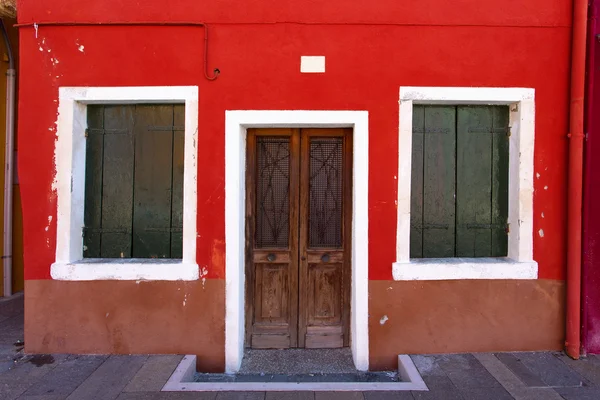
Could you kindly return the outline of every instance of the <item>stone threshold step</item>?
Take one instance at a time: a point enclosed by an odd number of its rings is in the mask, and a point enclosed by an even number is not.
[[[162,389],[163,392],[198,391],[385,391],[389,390],[398,391],[421,391],[428,389],[409,355],[398,355],[398,371],[388,372],[365,372],[330,374],[325,373],[305,374],[204,374],[196,372],[196,355],[186,355],[176,369]]]

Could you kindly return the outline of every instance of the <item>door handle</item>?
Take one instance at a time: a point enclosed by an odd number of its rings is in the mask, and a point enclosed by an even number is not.
[[[271,253],[267,255],[267,260],[270,262],[272,262],[276,260],[276,255],[272,253]]]
[[[325,254],[321,257],[321,261],[326,263],[329,262],[330,258],[329,254],[325,253],[327,254]]]
[[[304,256],[302,256],[301,259],[302,261],[306,261],[306,257]]]

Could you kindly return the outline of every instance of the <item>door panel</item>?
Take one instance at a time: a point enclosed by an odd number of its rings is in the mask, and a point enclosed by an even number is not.
[[[300,220],[300,304],[307,306],[300,309],[299,333],[299,346],[310,348],[326,348],[347,346],[349,342],[348,334],[349,300],[349,259],[348,255],[350,235],[345,234],[344,226],[352,226],[349,217],[351,206],[351,131],[347,129],[303,129],[302,134],[301,147]]]
[[[327,264],[322,262],[316,264],[308,263],[308,300],[305,348],[343,347],[342,314],[342,300],[341,295],[343,275],[343,263]]]
[[[249,129],[247,140],[248,151],[247,155],[246,258],[246,345],[253,348],[324,347],[340,347],[348,344],[349,296],[349,260],[350,238],[344,231],[345,226],[351,226],[351,130],[344,129]]]
[[[248,154],[247,176],[246,235],[247,244],[246,289],[247,294],[246,309],[246,341],[249,346],[256,348],[288,348],[297,346],[297,333],[298,229],[298,160],[299,137],[295,129],[262,130],[250,129],[247,136]]]
[[[308,132],[306,143],[308,147],[308,159],[306,163],[308,168],[308,239],[310,248],[342,248],[342,208],[343,200],[342,196],[343,178],[343,136],[323,137],[311,137],[310,132],[318,135],[319,131]]]

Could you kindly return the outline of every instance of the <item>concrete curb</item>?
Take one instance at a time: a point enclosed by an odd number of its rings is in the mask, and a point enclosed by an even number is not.
[[[411,358],[407,355],[398,355],[398,372],[403,381],[394,383],[368,382],[249,382],[193,382],[196,371],[196,355],[186,355],[179,364],[161,391],[166,392],[222,391],[425,391],[429,390],[420,375]]]

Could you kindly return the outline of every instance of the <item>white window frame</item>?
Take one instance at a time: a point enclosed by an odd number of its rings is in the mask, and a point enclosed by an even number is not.
[[[55,148],[56,177],[52,185],[57,194],[57,216],[56,259],[51,268],[51,278],[58,280],[82,281],[97,280],[199,280],[199,272],[196,260],[197,180],[198,86],[182,86],[178,87],[59,87],[57,137]],[[183,202],[183,252],[181,260],[139,259],[83,259],[83,248],[86,144],[85,133],[87,126],[87,106],[91,104],[137,104],[142,103],[185,104]]]
[[[392,270],[394,280],[444,280],[467,279],[536,279],[538,275],[538,265],[533,259],[533,188],[535,123],[535,90],[530,88],[451,87],[400,87],[399,116],[399,142],[398,201],[396,259]],[[414,104],[437,105],[508,105],[510,112],[509,179],[508,256],[500,258],[464,258],[410,259],[410,225],[412,154],[413,108]]]

